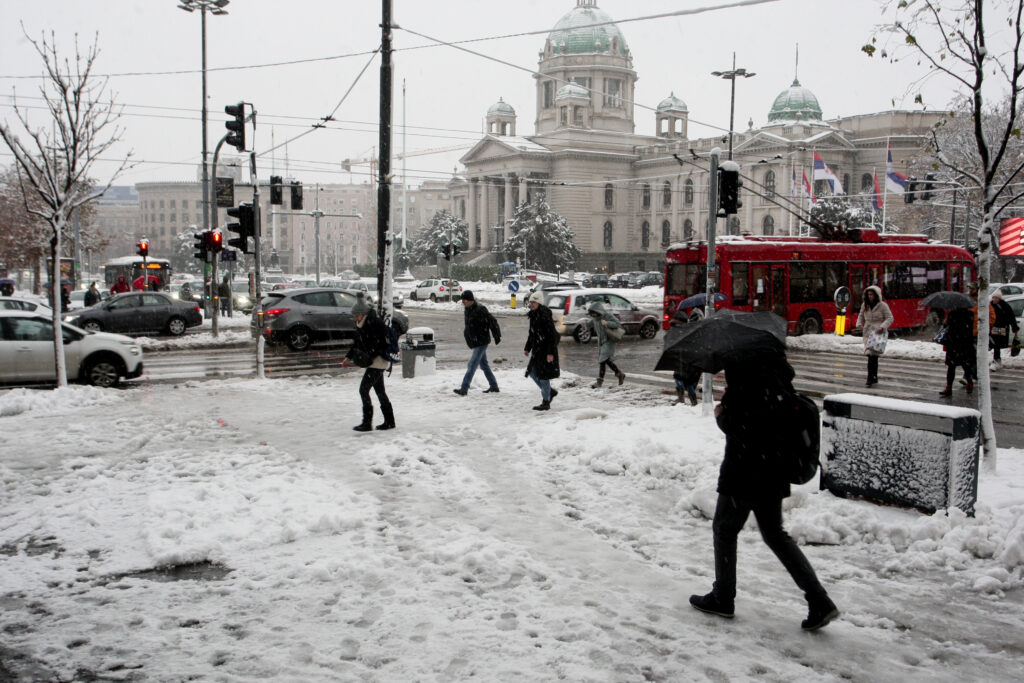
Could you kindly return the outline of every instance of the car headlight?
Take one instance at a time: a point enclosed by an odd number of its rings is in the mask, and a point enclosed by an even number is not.
[[[80,315],[64,315],[62,317],[63,321],[68,323],[73,324],[79,319]]]

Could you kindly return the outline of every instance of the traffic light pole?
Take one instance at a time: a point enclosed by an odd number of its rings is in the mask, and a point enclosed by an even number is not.
[[[219,257],[215,251],[209,259],[212,264],[211,273],[211,281],[209,290],[212,309],[211,318],[212,336],[217,339],[219,335],[219,294],[217,277],[219,272],[217,268]],[[208,192],[213,199],[210,208],[210,231],[216,231],[218,220],[218,207],[216,201],[216,193],[215,186],[219,155],[221,148],[231,134],[230,132],[222,137],[215,147],[213,158],[213,172],[210,177]]]
[[[710,153],[708,218],[707,235],[706,280],[705,319],[711,319],[714,309],[713,296],[716,285],[714,270],[715,266],[715,243],[719,203],[718,192],[718,168],[721,149],[716,146]],[[713,394],[713,375],[709,373],[704,373],[702,381],[703,398],[702,403],[702,413],[706,416],[710,416],[713,412],[714,399]]]

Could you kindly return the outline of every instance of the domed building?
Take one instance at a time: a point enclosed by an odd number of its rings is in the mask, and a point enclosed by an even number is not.
[[[575,270],[614,272],[661,269],[668,244],[707,237],[708,156],[713,148],[727,149],[721,136],[698,139],[688,138],[689,106],[670,89],[638,133],[634,105],[637,76],[627,38],[595,0],[575,0],[576,5],[557,21],[537,55],[534,134],[518,136],[516,109],[501,98],[487,111],[487,134],[460,160],[465,170],[449,183],[453,214],[468,223],[470,259],[490,253],[497,260],[516,206],[543,192],[554,211],[566,218],[584,255]],[[817,96],[796,79],[766,109],[766,125],[733,133],[733,153],[744,177],[743,205],[737,215],[717,222],[716,233],[796,234],[801,228],[794,207],[806,212],[811,200],[803,191],[802,176],[807,175],[815,198],[831,193],[834,185],[814,178],[813,155],[817,151],[855,202],[873,202],[873,174],[885,169],[887,148],[891,145],[898,169],[903,171],[931,127],[945,115],[941,112],[892,111],[826,120]]]

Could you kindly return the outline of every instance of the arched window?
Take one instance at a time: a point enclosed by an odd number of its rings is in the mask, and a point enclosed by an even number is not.
[[[844,173],[842,177],[843,188],[845,193],[849,193],[851,190],[851,177],[849,173]]]
[[[667,208],[671,207],[672,201],[672,193],[671,184],[669,181],[665,181],[663,185],[663,207]]]
[[[771,198],[775,196],[776,182],[776,175],[774,171],[767,171],[764,179],[765,191],[765,198]]]
[[[684,186],[684,203],[687,205],[692,205],[694,197],[694,188],[692,179],[686,179]]]
[[[860,190],[862,194],[869,194],[873,193],[874,185],[872,175],[868,173],[863,173],[861,179],[860,186]]]
[[[465,219],[466,215],[466,203],[465,199],[460,199],[460,218]]]
[[[693,224],[691,219],[685,219],[683,227],[683,236],[685,241],[690,241],[693,237]]]
[[[668,220],[664,220],[662,224],[662,241],[661,239],[662,246],[668,246],[671,240],[671,236],[670,223]]]
[[[611,221],[606,221],[604,225],[604,247],[609,249],[612,247],[613,237],[613,227]]]
[[[733,235],[740,235],[740,221],[738,217],[734,216],[729,219],[728,224],[728,234]]]
[[[769,236],[774,235],[774,225],[775,223],[774,219],[771,215],[767,215],[763,218],[762,225],[762,230],[763,234]]]
[[[649,209],[651,205],[651,189],[650,184],[644,183],[642,187],[642,209]]]
[[[606,183],[604,190],[604,205],[606,209],[611,209],[614,205],[614,186],[610,183]]]
[[[650,245],[650,225],[648,221],[644,221],[642,224],[641,237],[641,245],[643,249],[648,249]]]

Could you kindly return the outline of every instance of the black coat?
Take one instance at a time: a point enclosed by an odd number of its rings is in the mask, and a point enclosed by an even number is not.
[[[491,315],[486,307],[478,303],[474,303],[464,308],[465,323],[464,336],[469,349],[484,346],[490,343],[492,334],[496,344],[500,344],[501,336],[500,328],[495,318]]]
[[[793,392],[792,381],[795,373],[783,355],[759,360],[752,360],[742,365],[726,368],[727,387],[721,401],[721,409],[717,416],[717,423],[726,436],[726,446],[718,482],[718,492],[723,495],[732,496],[748,501],[758,501],[784,498],[790,495],[790,485],[784,469],[780,463],[780,430],[786,428],[785,419],[782,415],[781,399],[786,392]]]
[[[949,312],[947,319],[948,329],[945,342],[946,355],[945,362],[949,365],[959,365],[970,364],[974,359],[976,354],[975,345],[973,312],[969,309],[954,309]]]
[[[538,379],[554,379],[560,376],[558,349],[559,336],[553,322],[551,310],[540,304],[536,309],[528,312],[529,330],[524,350],[532,354],[525,374],[530,375],[531,369],[536,368]],[[553,356],[553,362],[546,361],[548,354]]]
[[[995,321],[992,327],[1005,329],[1007,333],[1002,335],[991,333],[991,345],[996,348],[1004,348],[1008,347],[1013,336],[1020,330],[1011,307],[1004,301],[1000,300],[997,302],[993,301],[991,305],[995,312]]]
[[[90,307],[101,302],[101,294],[97,289],[89,288],[84,295],[84,307]]]
[[[389,333],[386,325],[377,315],[372,308],[367,314],[362,326],[356,328],[353,345],[345,356],[361,367],[366,367],[378,356],[386,358],[389,341]]]

